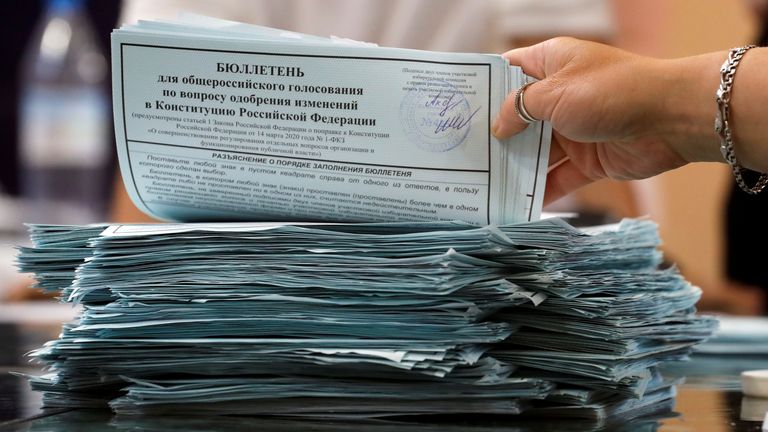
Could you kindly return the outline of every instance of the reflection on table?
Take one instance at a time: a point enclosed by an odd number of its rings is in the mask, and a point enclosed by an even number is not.
[[[40,410],[40,397],[31,390],[23,377],[9,374],[13,371],[33,374],[40,372],[23,357],[25,353],[57,335],[60,329],[59,322],[75,312],[70,309],[26,314],[48,316],[48,323],[36,323],[34,319],[22,319],[24,315],[16,312],[16,323],[0,323],[0,339],[5,349],[0,351],[0,430],[17,431],[168,431],[256,430],[285,431],[301,430],[324,431],[438,431],[655,431],[760,431],[763,417],[768,409],[768,400],[743,397],[738,387],[738,357],[726,351],[718,362],[715,352],[724,350],[724,344],[739,338],[728,334],[734,323],[726,318],[724,327],[726,331],[714,339],[711,346],[705,345],[691,362],[682,364],[678,370],[668,370],[670,374],[692,372],[685,384],[678,386],[678,394],[675,400],[660,404],[640,418],[608,422],[594,421],[513,418],[498,416],[452,416],[408,418],[377,420],[348,419],[344,420],[316,419],[310,420],[282,418],[235,416],[216,417],[196,416],[192,413],[183,417],[139,417],[115,416],[107,410]],[[768,368],[768,354],[756,355],[743,356],[743,366]],[[10,317],[14,312],[5,310],[5,316]],[[752,334],[751,338],[759,338],[760,334]]]

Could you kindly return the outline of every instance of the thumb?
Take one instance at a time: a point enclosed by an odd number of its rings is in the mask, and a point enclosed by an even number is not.
[[[550,120],[554,105],[557,99],[556,90],[556,86],[552,86],[553,80],[548,78],[541,81],[535,82],[525,88],[521,102],[527,112],[537,120]],[[523,131],[529,125],[520,117],[515,108],[515,97],[516,91],[508,96],[502,105],[499,113],[493,123],[492,128],[493,135],[500,139],[506,139]]]
[[[541,80],[527,87],[524,93],[524,109],[535,118],[541,120],[551,120],[552,112],[561,92],[558,82],[557,75],[570,60],[573,56],[572,51],[576,47],[583,43],[573,38],[563,37],[558,37],[530,46],[511,50],[503,54],[510,64],[520,66],[526,74]],[[521,119],[515,110],[515,93],[511,93],[504,102],[499,113],[492,126],[492,132],[498,139],[504,139],[521,132],[527,127],[527,123]]]

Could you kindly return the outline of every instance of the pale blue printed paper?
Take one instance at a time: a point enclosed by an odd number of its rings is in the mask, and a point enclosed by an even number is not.
[[[537,123],[509,142],[499,142],[490,133],[490,124],[507,94],[521,85],[527,77],[498,55],[442,53],[377,47],[366,44],[315,37],[187,15],[179,23],[143,23],[113,33],[114,113],[120,165],[129,195],[144,212],[162,219],[186,221],[205,220],[273,220],[406,221],[462,220],[475,224],[519,222],[538,219],[541,209],[549,145],[549,125]]]

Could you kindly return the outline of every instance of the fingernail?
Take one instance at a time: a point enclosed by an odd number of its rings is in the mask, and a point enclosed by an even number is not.
[[[498,135],[497,134],[497,132],[500,126],[500,121],[498,117],[496,117],[492,123],[491,127],[491,131],[494,136]]]
[[[492,134],[498,139],[503,139],[507,138],[508,132],[507,134],[507,129],[506,125],[497,118],[492,127]]]

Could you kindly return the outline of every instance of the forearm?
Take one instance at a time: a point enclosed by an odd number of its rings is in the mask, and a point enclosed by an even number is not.
[[[557,166],[549,171],[547,186],[550,199],[554,199],[593,181],[606,177],[616,179],[644,179],[698,161],[724,161],[720,151],[720,138],[714,127],[718,107],[716,96],[720,82],[720,68],[729,53],[725,51],[674,60],[662,60],[639,56],[615,48],[568,38],[556,38],[531,47],[512,50],[504,54],[508,60],[539,80],[525,88],[525,110],[536,119],[551,121],[554,132],[549,162]],[[765,72],[768,68],[768,48],[748,50],[737,69],[731,90],[729,121],[736,158],[743,167],[768,173],[768,116],[764,113],[768,103],[768,85]],[[517,105],[522,103],[523,97],[509,96],[493,124],[493,134],[502,140],[525,129],[527,122],[517,114]]]
[[[660,99],[658,116],[653,119],[659,122],[664,135],[663,139],[684,158],[689,161],[724,161],[719,149],[720,141],[714,130],[714,121],[717,108],[715,93],[720,82],[719,68],[727,57],[727,50],[682,59],[661,61],[661,76],[655,79],[661,81],[659,94],[654,96]],[[765,78],[768,67],[768,48],[756,48],[747,52],[738,68],[735,76],[730,104],[730,126],[734,137],[736,157],[744,167],[768,173],[768,116],[765,111],[768,106],[768,83]]]

